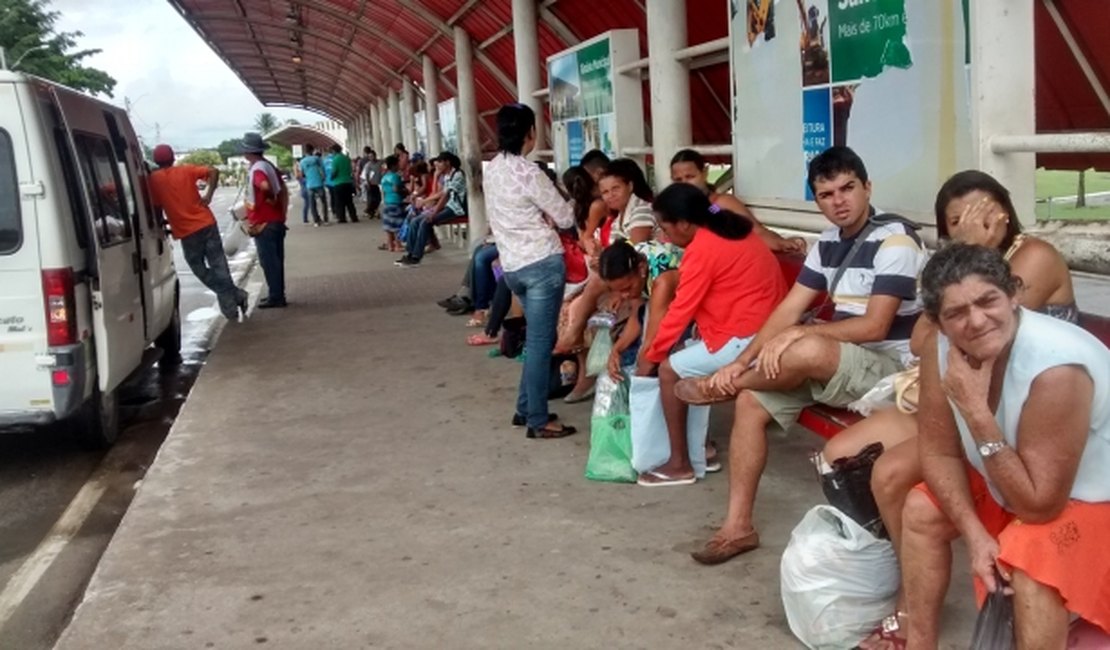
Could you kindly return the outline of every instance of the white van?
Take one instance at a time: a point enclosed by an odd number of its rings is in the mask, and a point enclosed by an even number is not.
[[[118,387],[158,354],[150,346],[155,343],[173,359],[180,350],[179,289],[166,230],[152,208],[142,150],[124,110],[61,86],[32,77],[0,69],[0,427],[69,420],[82,442],[100,446],[111,444],[119,433]]]

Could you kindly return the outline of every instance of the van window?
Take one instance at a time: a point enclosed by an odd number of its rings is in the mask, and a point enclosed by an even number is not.
[[[131,240],[132,235],[128,206],[128,201],[124,193],[124,185],[118,174],[118,167],[109,141],[105,138],[78,133],[75,137],[81,167],[84,174],[89,201],[94,210],[93,221],[98,239],[103,246],[110,246]]]
[[[117,162],[118,176],[122,182],[122,188],[127,207],[127,215],[137,221],[138,217],[134,184],[127,162],[127,144],[120,132],[115,116],[107,111],[103,112],[114,149],[115,158]]]
[[[77,172],[74,163],[66,131],[57,126],[54,130],[55,144],[64,177],[66,192],[75,228],[75,232],[78,245],[83,249],[88,248],[88,220],[85,214],[85,209]]]
[[[22,242],[22,227],[20,209],[20,195],[15,167],[15,160],[12,139],[7,131],[0,129],[0,255],[12,253],[19,249]]]

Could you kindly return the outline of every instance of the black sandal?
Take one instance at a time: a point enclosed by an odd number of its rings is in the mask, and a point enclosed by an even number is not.
[[[514,414],[512,418],[511,425],[518,428],[526,426],[527,422],[526,416],[521,414]],[[553,422],[558,419],[558,415],[554,413],[549,413],[548,418],[548,422]]]
[[[538,429],[528,428],[526,436],[531,439],[553,439],[566,437],[578,433],[575,427],[567,425],[560,425],[559,429]]]

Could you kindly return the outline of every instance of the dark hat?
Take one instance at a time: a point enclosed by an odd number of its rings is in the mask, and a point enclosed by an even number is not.
[[[243,154],[249,153],[256,154],[261,154],[271,146],[263,140],[261,134],[254,132],[247,132],[237,147],[238,153]]]

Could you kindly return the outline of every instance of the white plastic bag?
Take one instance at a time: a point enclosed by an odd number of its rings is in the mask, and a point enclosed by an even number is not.
[[[846,408],[868,418],[874,411],[895,406],[894,397],[895,389],[894,380],[898,373],[894,373],[883,378],[859,399],[849,403]]]
[[[793,531],[781,560],[781,592],[788,623],[794,635],[809,648],[816,650],[852,648],[863,639],[888,615],[895,611],[897,594],[900,583],[900,570],[892,545],[887,541],[878,539],[831,505],[818,505],[811,509]]]
[[[670,441],[662,407],[658,378],[633,376],[631,380],[629,397],[630,407],[632,446],[632,466],[639,472],[651,471],[664,463],[670,458]],[[687,442],[690,459],[697,478],[704,478],[706,465],[705,446],[708,430],[710,406],[691,406],[688,411],[687,424]]]

